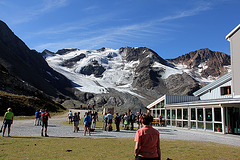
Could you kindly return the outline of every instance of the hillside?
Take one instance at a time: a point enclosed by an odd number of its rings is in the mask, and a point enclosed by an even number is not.
[[[10,74],[7,69],[0,64],[0,116],[2,116],[6,112],[7,108],[11,107],[14,111],[15,116],[22,115],[26,115],[24,116],[33,115],[37,109],[41,109],[48,108],[50,112],[55,112],[63,110],[65,110],[65,108],[59,104],[51,100],[49,97],[39,90],[25,82]]]

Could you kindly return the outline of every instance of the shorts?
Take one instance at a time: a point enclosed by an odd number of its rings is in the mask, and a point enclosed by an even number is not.
[[[8,128],[10,128],[12,123],[12,120],[6,119],[4,121],[4,127],[5,129],[8,125]]]
[[[78,126],[79,125],[79,121],[74,121],[73,124],[73,126]]]
[[[45,127],[46,129],[48,126],[48,122],[46,121],[42,121],[42,127],[46,126]]]

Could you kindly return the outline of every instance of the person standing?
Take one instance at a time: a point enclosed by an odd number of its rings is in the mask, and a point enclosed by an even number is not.
[[[112,131],[112,122],[113,116],[110,111],[109,111],[107,115],[108,121],[108,125],[107,129],[108,131]]]
[[[71,123],[71,125],[73,120],[72,119],[73,115],[71,109],[68,114],[69,124]]]
[[[97,119],[96,114],[97,113],[94,113],[91,115],[92,119],[92,130],[95,130],[96,122],[96,117]]]
[[[135,138],[135,143],[136,141],[134,152],[135,156],[135,160],[145,160],[149,159],[154,160],[161,160],[160,140],[159,136],[159,132],[151,126],[150,127],[150,123],[153,121],[153,117],[152,116],[148,114],[144,114],[142,117],[143,128],[137,130]]]
[[[45,126],[45,137],[49,137],[47,134],[48,120],[48,118],[51,118],[50,114],[49,114],[47,109],[45,109],[45,112],[43,112],[41,117],[42,121],[41,136],[44,136],[43,133],[43,132]]]
[[[79,118],[79,114],[78,116],[77,112],[75,112],[73,118],[72,116],[73,120],[73,132],[78,132]]]
[[[86,112],[85,111],[84,124],[84,136],[86,136],[86,131],[88,130],[89,135],[90,137],[90,132],[91,122],[91,118],[90,114],[92,113],[88,112],[90,113]]]
[[[128,126],[129,120],[126,112],[125,112],[123,117],[124,129],[127,130],[128,128]]]
[[[11,124],[13,123],[13,119],[14,115],[11,108],[8,108],[6,113],[4,115],[3,124],[4,122],[4,127],[2,136],[3,138],[6,130],[7,125],[8,127],[8,137],[10,137]]]
[[[120,130],[119,126],[121,121],[121,117],[117,114],[119,113],[116,113],[115,120],[116,127],[116,131],[119,132]]]
[[[134,128],[135,116],[132,112],[131,110],[129,118],[130,126],[130,130],[133,130]]]
[[[35,113],[35,121],[34,125],[37,126],[40,124],[40,120],[41,114],[39,110],[38,109]]]
[[[42,119],[41,118],[42,112],[41,108],[39,111],[39,124],[41,127],[42,124]]]

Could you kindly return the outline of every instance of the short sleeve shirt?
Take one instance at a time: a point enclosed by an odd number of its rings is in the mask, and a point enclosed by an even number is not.
[[[140,146],[139,148],[139,152],[138,156],[148,158],[153,158],[158,157],[157,148],[157,144],[158,146],[160,142],[159,133],[159,132],[151,126],[147,125],[144,126],[144,127],[140,129],[136,132],[135,140],[137,143],[138,141]]]
[[[4,116],[6,118],[4,119],[12,120],[12,119],[14,116],[15,115],[11,112],[6,112]]]

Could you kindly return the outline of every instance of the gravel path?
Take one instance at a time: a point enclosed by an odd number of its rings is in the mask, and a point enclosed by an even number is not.
[[[155,127],[160,133],[160,139],[171,139],[184,140],[203,141],[216,142],[216,143],[232,145],[236,146],[240,146],[240,135],[224,135],[210,132],[198,131],[191,131],[183,129],[174,128],[160,127]],[[61,122],[67,121],[67,114],[65,115],[52,117],[49,121],[48,133],[50,137],[90,137],[88,136],[83,136],[83,127],[80,127],[80,131],[77,133],[73,133],[73,127],[61,124]],[[11,136],[21,136],[25,137],[40,136],[41,134],[41,126],[34,126],[34,119],[30,120],[15,120],[12,126],[11,131]],[[94,132],[91,132],[91,138],[130,138],[134,139],[136,131],[122,130],[119,132],[111,131],[113,132],[107,132],[97,128]],[[81,111],[81,115],[83,116],[84,111]]]

